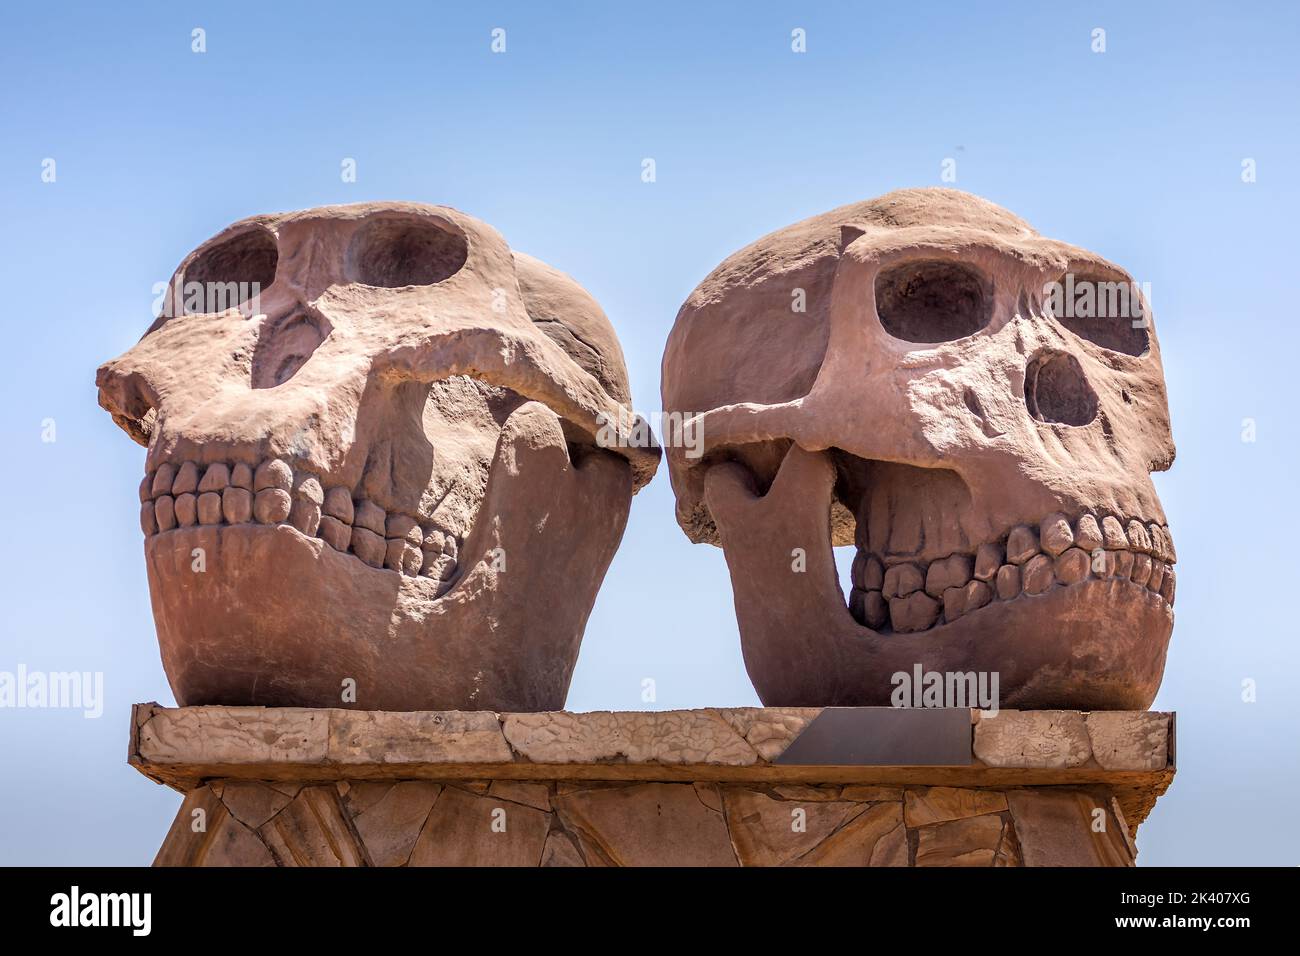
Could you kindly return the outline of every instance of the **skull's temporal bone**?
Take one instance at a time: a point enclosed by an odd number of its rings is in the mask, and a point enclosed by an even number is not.
[[[140,498],[147,567],[163,662],[178,702],[412,709],[554,710],[562,706],[588,613],[623,530],[632,494],[654,474],[658,448],[601,448],[595,439],[604,418],[630,415],[626,373],[616,337],[599,306],[572,279],[510,248],[489,226],[446,207],[383,203],[317,209],[238,222],[188,256],[178,270],[163,314],[133,349],[99,369],[100,402],[148,451]]]
[[[668,450],[679,523],[692,539],[722,545],[729,565],[747,668],[765,705],[888,705],[897,671],[997,672],[1003,707],[1146,708],[1159,685],[1173,619],[1175,551],[1149,473],[1169,467],[1174,454],[1156,334],[1147,303],[1123,270],[1085,250],[1041,237],[1019,218],[978,198],[950,190],[905,190],[815,217],[763,238],[722,263],[683,304],[666,349],[663,368],[664,410],[694,417],[705,451],[696,459]],[[1124,312],[1075,310],[1074,289],[1093,291],[1102,284],[1136,290]],[[836,578],[834,545],[857,546],[848,598]]]

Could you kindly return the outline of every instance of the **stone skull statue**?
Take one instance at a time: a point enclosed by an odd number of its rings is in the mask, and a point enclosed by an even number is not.
[[[657,469],[658,447],[610,447],[598,440],[604,422],[631,414],[627,375],[616,335],[597,303],[573,279],[511,248],[493,228],[453,209],[408,203],[370,203],[254,217],[232,225],[184,259],[165,297],[161,316],[134,348],[98,369],[99,402],[148,452],[140,496],[148,579],[165,671],[180,705],[352,706],[373,710],[546,710],[562,708],[588,615],[624,529],[632,496]]]
[[[1175,552],[1150,474],[1170,467],[1174,454],[1159,347],[1146,299],[1124,270],[1083,249],[1042,237],[1021,219],[978,197],[947,189],[914,189],[843,207],[773,233],[728,258],[697,287],[680,310],[663,356],[663,408],[696,429],[695,457],[666,441],[679,523],[692,541],[719,544],[726,553],[747,669],[764,705],[889,705],[902,674],[997,675],[1001,707],[1133,709],[1149,707],[1159,685],[1173,623]],[[856,545],[848,600],[838,582],[832,547]]]

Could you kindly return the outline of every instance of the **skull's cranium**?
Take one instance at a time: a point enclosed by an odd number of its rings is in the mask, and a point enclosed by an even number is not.
[[[1028,708],[1146,708],[1159,686],[1173,622],[1174,551],[1149,473],[1168,468],[1174,456],[1160,356],[1146,303],[1138,296],[1128,316],[1052,313],[1045,291],[1066,275],[1080,290],[1131,281],[1124,271],[1092,253],[1041,237],[1020,219],[993,204],[955,190],[904,190],[832,211],[769,235],[727,259],[700,284],[680,310],[663,361],[664,409],[694,418],[705,453],[692,461],[678,447],[668,450],[679,523],[693,541],[722,544],[729,566],[747,670],[766,705],[884,705],[890,703],[894,673],[998,673],[1003,706]],[[849,601],[837,582],[832,545],[857,545]]]
[[[378,710],[456,709],[535,710],[562,707],[588,614],[624,528],[632,496],[657,467],[658,448],[598,448],[602,421],[627,416],[628,384],[618,340],[598,304],[570,278],[510,248],[493,228],[447,207],[378,202],[256,217],[234,224],[188,256],[179,268],[161,317],[131,351],[99,368],[100,403],[148,452],[141,498],[148,577],[164,666],[179,704],[346,705]],[[235,301],[260,286],[254,307]],[[236,300],[210,304],[223,291]]]

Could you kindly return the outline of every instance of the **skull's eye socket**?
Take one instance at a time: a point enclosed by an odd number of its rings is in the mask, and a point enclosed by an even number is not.
[[[254,229],[218,242],[201,251],[185,269],[183,289],[183,312],[187,314],[221,313],[254,299],[274,282],[278,261],[278,249],[273,235],[266,230]]]
[[[1055,320],[1078,336],[1106,349],[1136,356],[1146,354],[1150,343],[1146,305],[1136,282],[1127,279],[1097,274],[1068,273],[1044,289],[1047,309]]]
[[[964,338],[982,329],[990,321],[992,296],[983,279],[973,270],[960,264],[943,261],[920,261],[902,264],[882,270],[876,279],[875,290],[877,313],[885,330],[896,338],[915,343],[939,343]]]
[[[385,288],[394,288],[435,284],[455,275],[463,266],[467,257],[467,241],[463,234],[429,220],[396,218],[374,220],[361,227],[352,239],[348,252],[349,271],[355,280],[368,285]]]

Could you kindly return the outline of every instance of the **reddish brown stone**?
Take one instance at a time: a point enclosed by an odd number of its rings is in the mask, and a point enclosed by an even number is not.
[[[841,789],[841,798],[848,801],[868,803],[877,802],[900,801],[903,797],[903,789],[899,787],[872,785],[847,785]]]
[[[903,822],[901,805],[894,803],[875,803],[855,816],[810,851],[799,857],[794,864],[801,866],[849,866],[906,867],[908,863],[906,830]]]
[[[1005,797],[1001,792],[945,787],[929,787],[907,790],[904,797],[904,816],[907,827],[917,827],[984,814],[995,813],[1008,809]]]
[[[259,835],[281,866],[353,867],[365,865],[367,861],[363,850],[358,845],[341,806],[336,789],[332,787],[314,786],[303,788],[291,802],[258,830]]]
[[[1026,563],[1023,569],[1023,589],[1025,593],[1035,595],[1044,593],[1051,588],[1055,581],[1052,560],[1045,555],[1040,554],[1035,556]]]
[[[889,601],[890,609],[890,619],[894,630],[903,633],[926,630],[937,620],[941,607],[939,603],[921,591],[916,591],[906,597],[894,598]]]
[[[526,806],[495,798],[491,794],[476,795],[455,787],[446,787],[438,797],[411,853],[409,866],[539,866],[545,846],[550,818],[548,814]]]
[[[1065,515],[1058,512],[1043,519],[1039,528],[1039,537],[1043,551],[1055,558],[1060,555],[1074,544],[1074,536],[1069,522]]]
[[[404,781],[391,786],[382,797],[355,817],[354,824],[357,832],[366,846],[371,862],[376,866],[401,866],[407,862],[424,825],[442,789],[439,785],[420,781]]]
[[[585,845],[589,843],[613,864],[637,866],[737,866],[737,861],[722,814],[707,807],[699,798],[690,784],[647,783],[617,788],[581,790],[556,798],[556,807],[569,830],[577,831]]]
[[[614,330],[598,304],[574,280],[508,245],[491,226],[448,207],[405,202],[378,202],[257,216],[228,227],[182,260],[187,286],[259,284],[261,300],[213,304],[201,323],[159,321],[127,352],[98,369],[99,402],[131,437],[149,448],[145,559],[164,670],[180,703],[336,707],[348,682],[358,706],[387,711],[478,709],[519,712],[562,708],[588,615],[625,525],[633,493],[650,481],[662,452],[633,409],[625,365]],[[435,581],[420,581],[422,528],[436,525],[446,557]],[[293,288],[367,290],[317,310],[282,292]],[[188,568],[194,547],[206,552],[206,575]],[[172,292],[164,305],[174,316],[193,306]],[[221,495],[219,514],[209,497],[200,513],[195,494]],[[396,544],[385,563],[389,518]],[[186,538],[164,539],[179,520]]]
[[[1040,552],[1038,535],[1037,531],[1021,524],[1010,531],[1006,548],[1008,562],[1014,565],[1023,565]]]
[[[245,781],[227,781],[223,787],[221,795],[222,801],[236,819],[254,831],[264,824],[290,803],[291,798],[280,792],[262,783]]]
[[[1069,548],[1061,553],[1054,562],[1054,577],[1061,583],[1065,585],[1076,584],[1088,578],[1090,563],[1090,559],[1087,553],[1077,548]]]
[[[1002,840],[1003,820],[998,814],[987,814],[921,828],[918,833],[915,865],[919,867],[944,866],[993,866]]]
[[[1022,585],[1022,576],[1020,568],[1012,565],[1004,565],[997,571],[996,586],[998,597],[1002,600],[1010,600],[1016,597],[1021,593]]]
[[[194,525],[198,522],[197,509],[197,500],[195,494],[187,493],[176,497],[174,501],[174,507],[176,522],[179,527],[189,527]]]
[[[584,867],[586,864],[572,838],[568,835],[560,831],[552,831],[547,838],[541,862],[541,867]]]
[[[1040,789],[1008,791],[1007,797],[1025,866],[1130,866],[1135,864],[1122,827],[1109,811],[1107,800],[1099,800],[1082,791]]]
[[[250,521],[252,517],[252,507],[253,501],[252,494],[248,490],[232,484],[222,492],[222,505],[223,515],[227,524],[238,524]]]
[[[1097,549],[1101,548],[1103,543],[1103,536],[1097,519],[1091,514],[1084,514],[1077,520],[1075,532],[1075,542],[1076,546],[1090,554]]]
[[[702,449],[667,449],[678,522],[692,541],[721,545],[726,554],[746,667],[765,705],[887,706],[892,676],[920,660],[937,673],[998,672],[1003,698],[1031,708],[1138,709],[1149,706],[1159,684],[1172,623],[1167,607],[1129,588],[1053,587],[1052,561],[1071,547],[1127,547],[1123,522],[1160,515],[1150,470],[1174,460],[1159,343],[1151,323],[1075,316],[1061,297],[1097,291],[1098,276],[1124,275],[1121,267],[1040,234],[1019,217],[980,198],[951,189],[906,189],[816,215],[755,240],[720,263],[681,304],[662,361],[663,408],[701,423]],[[864,627],[865,597],[846,615],[833,548],[855,546],[864,580],[868,557],[891,566],[881,582],[893,629]],[[1006,565],[1025,568],[1022,598],[998,601],[971,612],[948,568],[973,561],[986,584],[998,565],[992,547],[1006,541]],[[918,598],[910,566],[924,570],[929,600],[945,597],[945,622]],[[1022,276],[1023,262],[1059,262],[1031,289]],[[923,645],[896,636],[934,629]],[[994,334],[1013,316],[1019,335]],[[791,322],[790,295],[807,305]],[[793,548],[807,566],[790,573]],[[1079,558],[1069,558],[1068,574],[1077,575]],[[1094,518],[1107,515],[1105,535]],[[1158,548],[1162,532],[1147,529]]]
[[[821,800],[775,799],[765,794],[740,787],[728,787],[723,791],[728,827],[736,854],[742,866],[772,866],[783,865],[796,860],[816,847],[847,819],[863,811],[861,806],[850,802]]]
[[[221,787],[205,786],[191,791],[184,801],[154,862],[154,866],[275,866],[275,860],[255,833],[232,816],[216,791]]]
[[[973,564],[971,557],[964,555],[952,555],[946,558],[931,563],[928,569],[925,582],[925,591],[933,597],[940,599],[949,588],[961,588],[972,578]]]
[[[884,572],[882,589],[884,598],[888,600],[897,597],[904,597],[922,588],[924,584],[924,578],[921,571],[914,564],[899,564],[889,568]]]

